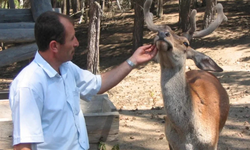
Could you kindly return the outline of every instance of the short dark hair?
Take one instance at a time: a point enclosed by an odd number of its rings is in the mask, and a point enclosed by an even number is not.
[[[49,48],[49,44],[53,39],[61,44],[64,44],[65,40],[65,31],[64,26],[60,21],[60,17],[68,19],[72,24],[74,24],[73,20],[69,17],[65,15],[51,11],[47,11],[47,12],[42,13],[37,19],[35,23],[35,32],[34,30],[36,42],[39,50],[41,51],[45,51]]]

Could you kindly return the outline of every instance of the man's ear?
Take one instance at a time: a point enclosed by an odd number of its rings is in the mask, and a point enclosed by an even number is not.
[[[59,45],[58,42],[57,42],[54,40],[52,40],[49,44],[49,49],[53,51],[54,52],[58,52]]]

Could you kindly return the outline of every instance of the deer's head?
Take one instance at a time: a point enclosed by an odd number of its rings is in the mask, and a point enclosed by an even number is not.
[[[196,31],[196,23],[195,18],[196,14],[196,10],[193,10],[190,16],[190,28],[187,32],[180,36],[174,33],[168,25],[155,25],[153,22],[153,16],[149,10],[153,0],[147,0],[144,4],[144,18],[148,28],[153,31],[158,33],[154,40],[154,42],[159,50],[157,56],[156,56],[162,68],[169,68],[184,67],[186,59],[192,59],[195,63],[197,67],[203,70],[212,71],[216,71],[218,72],[223,71],[210,57],[204,54],[194,50],[189,43],[192,38],[196,38],[203,37],[211,33],[220,25],[222,21],[227,19],[223,12],[223,8],[221,4],[217,4],[216,8],[218,13],[217,17],[215,21],[209,25],[209,27],[201,31]]]

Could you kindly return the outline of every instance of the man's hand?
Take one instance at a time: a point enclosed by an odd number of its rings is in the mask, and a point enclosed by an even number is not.
[[[147,62],[153,58],[154,58],[157,53],[158,50],[157,49],[155,45],[146,45],[139,47],[129,59],[135,64],[138,65],[142,64],[146,62]]]

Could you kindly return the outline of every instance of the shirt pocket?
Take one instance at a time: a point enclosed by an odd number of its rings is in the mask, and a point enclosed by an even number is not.
[[[78,115],[80,111],[80,92],[78,88],[74,88],[76,89],[72,92],[73,101],[73,105],[72,108],[75,115]]]

